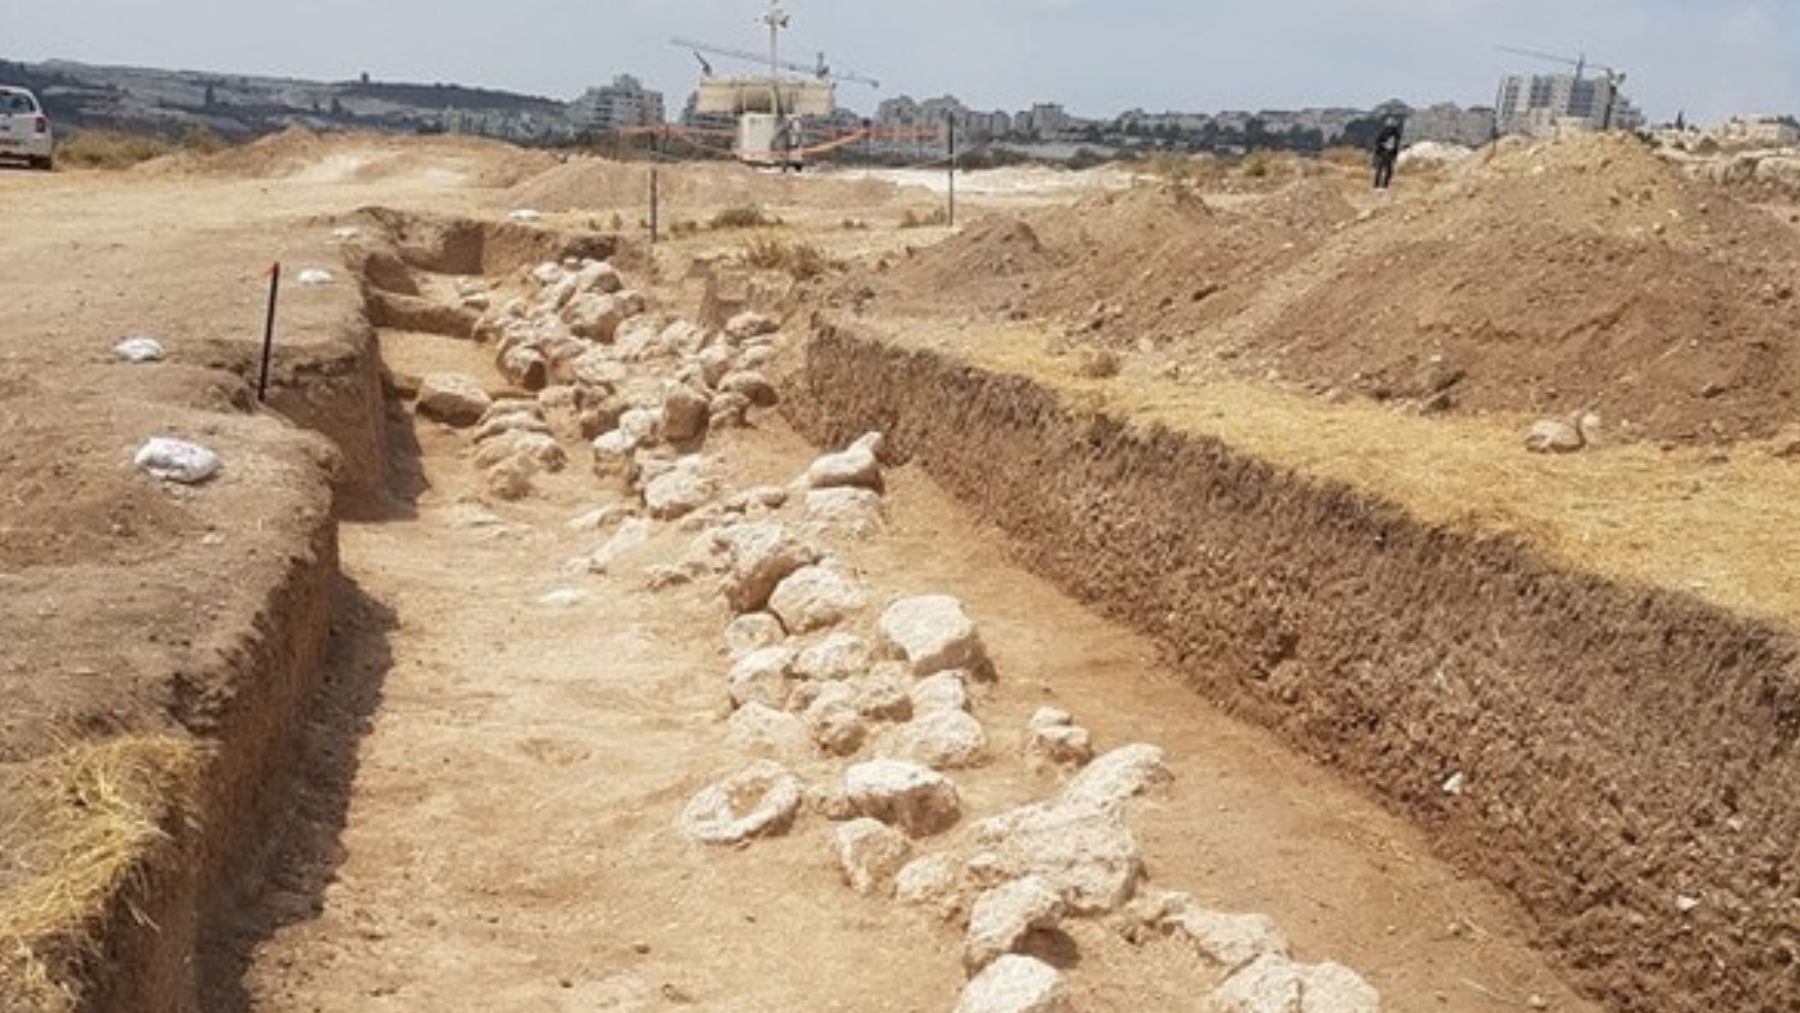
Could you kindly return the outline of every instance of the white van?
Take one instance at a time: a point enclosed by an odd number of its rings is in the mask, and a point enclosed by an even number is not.
[[[37,98],[28,90],[0,85],[0,159],[23,159],[33,168],[49,170],[53,167],[54,139],[49,120]]]

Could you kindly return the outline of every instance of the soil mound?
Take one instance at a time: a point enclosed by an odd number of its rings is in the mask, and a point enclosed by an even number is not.
[[[1629,434],[1707,441],[1768,436],[1791,417],[1800,367],[1793,335],[1799,328],[1800,242],[1774,219],[1680,173],[1631,139],[1588,137],[1502,153],[1414,204],[1386,207],[1321,250],[1313,273],[1251,339],[1285,375],[1381,397],[1437,398],[1436,407],[1569,412],[1592,409]]]
[[[209,154],[185,152],[154,160],[139,167],[142,173],[157,175],[303,179],[310,182],[366,182],[435,169],[452,171],[474,186],[507,187],[558,163],[556,154],[529,151],[495,140],[461,136],[409,137],[368,133],[320,134],[299,125],[254,141]]]
[[[1541,144],[1507,144],[1467,159],[1430,191],[1376,198],[1339,173],[1304,173],[1268,195],[1198,199],[1182,188],[1149,186],[1025,217],[1046,253],[1034,278],[1009,280],[1011,312],[1023,307],[1116,348],[1169,343],[1176,355],[1260,377],[1271,373],[1319,392],[1348,391],[1437,411],[1600,412],[1609,435],[1703,443],[1767,437],[1793,419],[1800,378],[1800,236],[1778,219],[1680,171],[1631,138],[1588,136]],[[892,277],[927,294],[896,297],[951,300],[984,294],[989,237],[971,234],[920,254]]]

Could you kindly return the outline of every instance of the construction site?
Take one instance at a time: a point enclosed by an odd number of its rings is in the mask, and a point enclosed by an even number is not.
[[[784,80],[770,22],[770,77],[705,77],[705,108],[739,119],[735,162],[621,161],[464,138],[288,131],[213,153],[175,153],[124,171],[0,172],[0,865],[0,1013],[304,1013],[589,1010],[1328,1013],[1792,1013],[1800,1008],[1800,224],[1800,189],[1604,130],[1407,154],[1393,190],[1373,190],[1360,158],[1181,156],[1087,170],[823,167],[787,120],[833,101],[826,72]]]

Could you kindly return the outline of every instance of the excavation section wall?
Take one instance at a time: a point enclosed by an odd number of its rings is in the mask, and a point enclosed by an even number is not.
[[[1800,1009],[1800,924],[1797,920],[1800,756],[1800,644],[1791,634],[1666,591],[1628,587],[1551,564],[1523,544],[1424,524],[1395,504],[1272,466],[1205,435],[1134,426],[1082,408],[1032,380],[980,370],[943,353],[903,348],[829,323],[817,323],[789,413],[810,439],[833,446],[873,428],[887,432],[894,454],[917,463],[1008,536],[1023,562],[1108,614],[1158,638],[1207,699],[1280,732],[1306,753],[1362,781],[1429,830],[1443,853],[1516,893],[1582,986],[1624,1012]]]

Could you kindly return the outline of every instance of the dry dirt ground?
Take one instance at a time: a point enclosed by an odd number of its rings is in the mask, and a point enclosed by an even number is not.
[[[822,819],[746,849],[702,849],[674,833],[675,816],[692,793],[742,762],[725,744],[723,609],[704,587],[646,592],[642,567],[675,558],[687,538],[666,531],[611,576],[567,576],[562,564],[599,540],[567,526],[573,516],[618,497],[577,466],[517,505],[484,502],[466,438],[395,410],[390,466],[411,504],[383,519],[343,523],[332,645],[296,804],[263,895],[214,940],[208,1013],[382,1010],[946,1010],[962,987],[958,932],[917,912],[854,895],[838,880]],[[1002,542],[918,472],[893,474],[888,533],[837,547],[882,597],[940,591],[960,596],[983,627],[1002,679],[980,708],[1000,759],[961,779],[972,812],[988,814],[1052,791],[1015,759],[1027,716],[1045,702],[1069,709],[1105,748],[1143,740],[1166,748],[1177,780],[1135,813],[1151,882],[1219,908],[1272,914],[1305,960],[1338,960],[1368,977],[1391,1010],[1597,1010],[1565,987],[1511,900],[1435,860],[1419,835],[1338,778],[1195,698],[1146,640],[1101,619],[1008,561]],[[117,336],[143,329],[167,335],[175,363],[208,361],[208,334],[254,327],[265,260],[324,262],[337,217],[372,204],[497,218],[526,202],[503,186],[523,182],[556,224],[605,223],[611,204],[561,199],[540,164],[496,163],[483,151],[301,146],[281,159],[121,174],[0,175],[7,220],[0,292],[0,394],[19,412],[74,363],[98,363]],[[1083,1010],[1193,1009],[1214,975],[1187,953],[1128,945],[1101,923],[1075,923],[1072,945],[1055,949]],[[942,234],[887,225],[912,200],[864,180],[831,185],[812,206],[786,181],[766,199],[791,217],[788,229],[847,259],[895,255]],[[156,727],[167,703],[154,688],[128,703],[99,700],[8,716],[6,742],[27,755],[110,709],[115,727]],[[816,453],[771,415],[721,444],[733,486],[788,482]],[[671,312],[692,312],[693,287],[677,285],[686,261],[732,255],[742,241],[705,233],[643,261],[645,288]],[[387,333],[382,350],[393,362],[474,369],[467,346],[439,336]],[[43,516],[27,531],[8,524],[7,578],[28,580],[42,563],[24,549],[65,530]],[[66,377],[95,406],[122,374],[71,370]],[[328,312],[354,280],[326,293],[295,292],[292,313]],[[168,556],[194,531],[161,522],[145,536]],[[41,655],[63,650],[63,628],[27,626],[26,638]],[[193,558],[168,579],[203,583],[214,570]],[[572,608],[543,603],[556,590],[584,592]],[[107,574],[63,575],[96,595]],[[727,204],[765,193],[740,179]],[[842,218],[878,216],[870,230],[840,228]],[[50,432],[34,445],[52,456],[64,437]],[[165,615],[150,625],[177,630],[190,618]],[[117,636],[141,618],[113,617]]]

